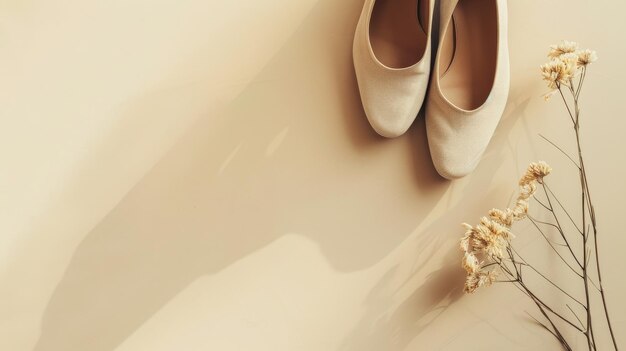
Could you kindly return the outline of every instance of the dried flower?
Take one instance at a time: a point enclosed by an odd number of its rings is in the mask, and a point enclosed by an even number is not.
[[[578,64],[579,58],[578,53],[566,53],[561,55],[558,60],[562,61],[565,65],[565,70],[564,74],[569,78],[569,80],[573,79],[580,71],[578,70],[579,66]]]
[[[462,263],[463,268],[469,273],[475,273],[479,271],[480,269],[480,265],[477,257],[472,253],[466,252]]]
[[[560,60],[553,60],[541,66],[541,74],[545,82],[548,83],[548,87],[553,90],[558,88],[560,84],[567,84],[569,77],[564,73],[568,70],[564,62]]]
[[[493,285],[497,278],[497,274],[494,270],[486,272],[480,272],[468,274],[465,284],[464,291],[467,293],[472,293],[480,287]]]
[[[466,253],[474,253],[478,252],[485,255],[490,258],[501,259],[508,245],[508,240],[511,236],[507,228],[484,216],[476,227],[466,226],[467,230],[465,236],[461,242],[461,249]]]
[[[587,49],[583,50],[577,51],[578,61],[577,59],[577,64],[580,66],[586,66],[596,61],[597,59],[597,55],[595,51]]]
[[[528,200],[523,198],[518,198],[516,205],[512,211],[513,213],[513,217],[514,221],[519,221],[527,217],[529,206]]]
[[[559,58],[561,55],[576,52],[578,49],[578,44],[575,42],[564,40],[561,43],[554,45],[551,46],[548,55],[549,58],[554,59]]]
[[[472,293],[479,287],[492,285],[496,278],[496,271],[492,270],[488,271],[484,269],[487,265],[496,264],[500,265],[506,254],[510,254],[510,241],[515,237],[511,231],[512,224],[527,217],[529,205],[529,200],[535,193],[537,189],[537,183],[543,184],[543,178],[550,174],[552,168],[546,163],[541,161],[536,163],[531,163],[519,182],[520,190],[514,207],[503,210],[494,208],[488,212],[488,216],[481,218],[479,224],[474,226],[464,223],[465,233],[460,242],[460,248],[464,253],[462,265],[467,273],[465,288],[466,293]]]
[[[553,315],[585,334],[588,348],[593,350],[596,338],[593,330],[601,330],[608,326],[614,349],[618,348],[611,324],[602,285],[596,286],[598,293],[589,288],[596,285],[589,276],[589,257],[595,246],[595,267],[599,281],[600,271],[597,243],[588,239],[597,240],[597,230],[585,167],[578,167],[580,188],[576,187],[582,198],[582,226],[578,227],[577,223],[554,193],[548,190],[544,180],[553,170],[544,161],[530,164],[519,181],[519,191],[514,207],[503,209],[492,208],[486,217],[482,217],[476,226],[464,224],[466,231],[460,242],[461,249],[464,253],[462,265],[466,272],[464,291],[473,294],[478,288],[492,285],[495,281],[512,283],[532,300],[549,323],[534,320],[557,338],[563,349],[571,350],[570,337],[560,331],[560,322],[556,324],[551,319]],[[579,134],[579,122],[580,118],[579,97],[587,72],[587,66],[597,60],[597,54],[591,50],[579,50],[577,43],[565,41],[551,47],[549,55],[550,61],[541,67],[542,76],[552,91],[543,97],[547,100],[558,91],[562,96],[574,128],[580,165],[584,164]],[[586,300],[579,300],[554,281],[554,276],[534,267],[532,259],[527,261],[522,255],[527,256],[513,247],[512,225],[527,217],[566,266],[572,269],[583,280],[584,284],[576,283],[585,294]],[[578,328],[572,316],[562,315],[543,301],[540,296],[524,277],[529,275],[542,277],[549,284],[565,295],[565,302],[572,300],[579,303],[587,312],[587,327],[570,307],[574,318],[582,325]],[[545,195],[544,200],[534,199],[553,217],[544,221],[536,220],[529,215],[529,204],[534,197],[540,184]],[[602,298],[605,319],[599,328],[593,327],[590,307],[592,299]],[[574,230],[565,230],[559,219],[562,214],[556,212],[563,212],[573,224]],[[556,244],[542,227],[556,231],[562,238]],[[570,266],[569,260],[577,261],[580,269]],[[553,199],[563,211],[554,211]],[[496,280],[500,273],[504,278]],[[556,245],[568,248],[563,250]],[[553,144],[558,150],[562,151],[558,146]]]
[[[513,212],[509,208],[504,211],[497,209],[494,208],[488,212],[489,218],[498,223],[505,226],[510,228],[513,222],[514,217],[513,216]]]
[[[480,226],[483,226],[489,230],[491,234],[497,236],[505,238],[509,238],[509,231],[507,227],[487,217],[482,217],[481,219]]]
[[[526,172],[519,182],[520,186],[530,186],[531,183],[537,182],[541,184],[543,183],[543,178],[548,175],[549,175],[552,169],[548,164],[543,161],[536,163],[531,163],[528,168]]]
[[[496,271],[492,270],[482,275],[482,284],[485,286],[489,286],[493,284],[496,280],[498,275]]]
[[[466,280],[464,288],[465,293],[473,293],[479,287],[479,283],[480,279],[478,274],[468,274],[466,278]]]
[[[587,49],[579,50],[577,43],[569,41],[563,41],[556,45],[552,45],[548,54],[550,61],[540,67],[541,73],[543,79],[551,90],[547,93],[543,95],[544,100],[548,101],[562,85],[569,86],[573,86],[572,80],[581,73],[581,69],[597,60],[597,55],[595,51]]]

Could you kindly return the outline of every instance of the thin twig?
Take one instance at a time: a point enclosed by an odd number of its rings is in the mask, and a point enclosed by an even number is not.
[[[572,112],[562,91],[560,85],[556,85],[558,86],[558,90],[566,107],[571,120],[574,125],[576,125],[576,120],[575,122],[574,116]]]
[[[585,188],[586,188],[583,172],[583,160],[580,139],[580,135],[579,131],[580,127],[580,117],[578,101],[577,102],[576,94],[571,86],[569,88],[571,93],[574,98],[575,118],[575,133],[580,166],[579,173],[581,188],[581,207],[582,215],[583,241],[583,261],[584,265],[583,272],[583,280],[585,293],[586,309],[587,319],[586,317],[587,330],[586,334],[589,350],[593,349],[592,342],[594,339],[592,324],[592,314],[591,301],[589,292],[588,273],[587,269],[588,265],[588,250],[587,246],[588,234],[586,226],[586,217],[587,200]]]
[[[578,99],[580,95],[583,85],[584,81],[586,77],[586,72],[587,70],[585,66],[583,66],[582,70],[581,79],[580,77],[578,88],[575,95],[575,98]]]
[[[539,134],[539,136],[556,148],[558,150],[570,160],[576,167],[576,168],[580,169],[580,167],[569,154],[566,153],[563,149],[558,146],[553,142],[543,135],[541,134]]]
[[[541,221],[529,215],[528,216],[529,218],[540,224],[542,224],[556,228],[558,231],[559,229],[559,227],[552,223]],[[567,246],[567,244],[555,243],[554,241],[553,244],[561,246]]]
[[[552,210],[545,204],[536,197],[533,197],[534,200],[547,210],[551,212]]]
[[[575,302],[582,306],[584,308],[586,308],[584,304],[565,291],[565,290],[558,286],[558,285],[548,278],[546,276],[531,265],[528,265],[529,267],[548,282],[559,290],[564,294],[569,297]]]
[[[557,339],[565,348],[565,346],[563,343],[563,341],[559,335],[558,335],[547,326],[534,317],[529,313],[526,311],[525,311],[528,316],[534,320],[537,324],[545,329]]]
[[[550,279],[544,274],[542,273],[521,256],[515,249],[512,249],[524,264],[524,265],[529,267],[548,282],[567,296],[571,298],[572,300],[580,305],[585,309],[585,305],[570,294],[560,287]]]
[[[537,296],[532,293],[521,280],[521,264],[520,267],[520,271],[518,271],[517,267],[518,266],[514,265],[518,279],[518,284],[512,284],[517,288],[529,297],[534,302],[541,313],[548,321],[552,327],[554,331],[553,335],[556,337],[565,349],[571,351],[572,349],[565,338],[561,333],[544,308],[549,310],[560,318],[564,318],[557,314],[540,300]],[[510,246],[507,251],[512,261],[515,262],[515,257],[512,252]],[[581,332],[583,331],[572,323],[565,319],[562,319],[576,329]]]
[[[568,319],[564,317],[553,309],[548,305],[540,299],[525,286],[523,282],[518,282],[518,284],[521,284],[524,289],[527,290],[531,297],[548,311],[575,329],[582,333],[586,332],[585,331],[573,323]]]
[[[546,235],[541,229],[533,220],[529,218],[533,224],[541,234],[548,243],[549,245],[561,260],[577,275],[582,278],[582,275],[575,270],[564,258],[558,251],[547,237]],[[582,267],[578,261],[577,260],[577,264],[578,264]]]
[[[556,214],[549,195],[548,194],[545,182],[542,182],[542,186],[547,199],[548,200],[548,204],[551,210],[554,220],[555,218],[557,228],[561,236],[567,245],[567,247],[569,250],[572,256],[576,261],[582,269],[582,265],[580,261],[573,251],[573,250],[563,230],[557,215]]]
[[[556,195],[549,186],[547,182],[544,181],[543,185],[545,186],[548,191],[570,220],[580,234],[582,235],[583,233],[576,223],[573,218],[569,213],[561,202]]]
[[[571,312],[574,316],[579,322],[584,329],[584,325],[580,318],[578,316],[569,305],[570,304],[566,304],[566,306]]]

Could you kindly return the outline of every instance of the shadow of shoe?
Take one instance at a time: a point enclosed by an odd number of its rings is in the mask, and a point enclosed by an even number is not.
[[[34,350],[96,351],[113,349],[175,296],[200,277],[214,274],[240,259],[266,246],[287,233],[298,233],[315,241],[334,268],[343,271],[359,270],[377,263],[406,238],[430,209],[430,201],[444,190],[442,186],[431,186],[432,172],[420,173],[415,181],[414,163],[427,160],[427,149],[420,150],[418,158],[408,147],[411,142],[408,138],[381,143],[369,130],[363,115],[352,75],[351,46],[353,28],[362,4],[356,0],[341,2],[325,0],[317,4],[292,37],[265,68],[226,109],[202,116],[94,229],[90,231],[77,248],[45,311],[40,338]],[[128,120],[154,111],[154,105],[167,104],[168,96],[158,95],[145,97],[128,106]]]

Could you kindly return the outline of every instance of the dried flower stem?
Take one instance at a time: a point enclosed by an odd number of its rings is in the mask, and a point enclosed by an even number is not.
[[[546,183],[545,189],[549,192],[560,207],[565,213],[568,218],[569,218],[571,222],[575,227],[576,229],[580,234],[582,237],[583,233],[581,229],[580,229],[576,223],[573,218],[562,203],[561,202],[556,195]]]
[[[577,90],[573,89],[571,83],[568,87],[573,97],[573,113],[559,86],[563,101],[571,118],[574,123],[574,130],[578,155],[579,175],[581,187],[581,205],[583,234],[583,260],[584,264],[583,277],[586,299],[588,307],[587,312],[588,344],[591,351],[593,342],[595,345],[592,323],[592,317],[589,293],[589,283],[590,279],[587,270],[589,258],[588,241],[590,235],[593,236],[594,244],[596,271],[598,275],[598,288],[601,296],[605,318],[608,326],[614,349],[618,350],[617,344],[610,319],[604,290],[601,280],[601,272],[599,260],[599,253],[597,239],[597,228],[595,212],[591,199],[584,159],[581,145],[579,97],[587,71],[587,67],[582,67],[582,71]],[[590,219],[592,231],[590,232],[586,223],[588,215]]]
[[[556,222],[556,226],[558,231],[565,242],[572,256],[575,260],[579,267],[582,269],[583,265],[575,254],[565,235],[562,227],[558,217],[555,212],[550,197],[546,188],[546,184],[545,181],[542,185],[542,187],[546,196],[550,210],[549,210]]]

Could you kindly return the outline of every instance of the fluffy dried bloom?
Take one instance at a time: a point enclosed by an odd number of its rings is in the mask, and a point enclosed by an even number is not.
[[[519,181],[519,185],[522,187],[527,186],[531,187],[530,183],[531,184],[535,182],[542,184],[545,176],[549,175],[552,169],[546,162],[542,161],[536,163],[534,162],[529,165],[526,172]],[[531,192],[534,193],[534,191]]]
[[[558,89],[559,85],[566,85],[570,84],[572,79],[579,73],[578,66],[579,56],[575,53],[567,53],[553,59],[540,67],[543,79],[547,83],[549,88],[553,90]]]
[[[579,57],[578,52],[569,52],[571,53],[566,53],[559,56],[559,57],[553,60],[558,60],[562,61],[566,63],[572,63],[575,67],[575,65],[578,61]]]
[[[469,252],[480,252],[490,258],[501,259],[508,245],[508,239],[510,236],[507,228],[486,217],[483,217],[480,224],[474,227],[465,234],[469,236]]]
[[[474,292],[478,289],[480,280],[478,274],[468,274],[466,278],[466,280],[464,288],[464,292],[469,294]]]
[[[471,239],[473,231],[473,227],[467,223],[463,223],[463,225],[466,229],[466,231],[463,237],[461,238],[460,243],[460,249],[464,252],[473,252],[473,248],[471,246]]]
[[[554,95],[561,85],[569,86],[573,84],[572,80],[581,72],[581,68],[583,68],[597,60],[597,55],[595,51],[587,49],[579,50],[577,43],[569,41],[564,41],[556,45],[552,45],[548,54],[550,61],[540,67],[543,81],[545,81],[551,90],[543,96],[546,102]]]
[[[579,66],[578,63],[579,59],[579,55],[576,53],[567,53],[560,56],[559,60],[561,60],[565,65],[565,70],[564,74],[571,79],[575,77],[580,71],[578,70]]]
[[[508,227],[501,224],[487,217],[483,217],[482,216],[481,221],[479,226],[483,226],[489,230],[491,234],[497,236],[505,238],[508,238],[510,234],[509,229]]]
[[[540,67],[543,80],[546,82],[551,91],[544,95],[544,99],[547,101],[555,94],[555,90],[562,85],[570,85],[572,79],[576,77],[580,72],[579,67],[586,65],[581,63],[592,59],[592,54],[589,50],[579,51],[577,42],[564,41],[559,44],[552,45],[548,54],[550,61]]]
[[[578,44],[575,42],[565,40],[560,43],[555,45],[551,45],[549,54],[548,55],[549,58],[554,59],[558,58],[562,55],[576,52],[578,49]]]
[[[580,66],[586,66],[596,61],[597,59],[597,55],[595,51],[594,50],[584,49],[586,50],[581,50],[576,52],[578,58],[576,63]]]
[[[476,291],[479,287],[488,286],[492,285],[497,279],[497,274],[494,270],[486,272],[480,272],[468,274],[465,284],[464,291],[467,293],[472,293]]]
[[[520,187],[518,197],[518,201],[521,200],[527,200],[531,198],[535,193],[537,189],[536,183],[534,180],[530,179],[526,179],[523,177],[520,181]]]
[[[552,170],[552,169],[546,162],[542,161],[536,163],[534,162],[529,165],[527,172],[532,173],[536,178],[537,182],[541,183],[543,182],[543,178],[550,174]]]
[[[518,221],[523,219],[527,217],[529,207],[529,203],[527,199],[522,198],[518,198],[516,205],[512,211],[514,221]]]
[[[479,271],[480,270],[480,266],[478,258],[472,253],[466,252],[464,255],[464,260],[463,258],[462,265],[464,269],[465,269],[467,273],[475,273]]]
[[[460,243],[461,250],[465,252],[462,262],[462,266],[467,273],[464,291],[467,293],[473,293],[478,287],[489,286],[495,281],[497,276],[495,271],[484,271],[478,255],[488,258],[492,260],[502,258],[508,244],[507,238],[509,237],[508,230],[502,225],[497,223],[489,218],[483,217],[480,224],[474,227],[465,223],[466,232]]]
[[[547,83],[549,88],[553,90],[558,89],[560,84],[567,84],[570,77],[566,74],[567,68],[564,62],[560,60],[556,59],[545,64],[541,65],[541,76],[546,83]]]
[[[492,270],[487,272],[481,276],[481,283],[485,286],[489,286],[493,284],[497,279],[498,274],[497,273],[496,271]]]
[[[497,209],[494,208],[488,212],[489,218],[498,223],[502,225],[510,228],[514,220],[513,213],[509,208],[504,211]]]

